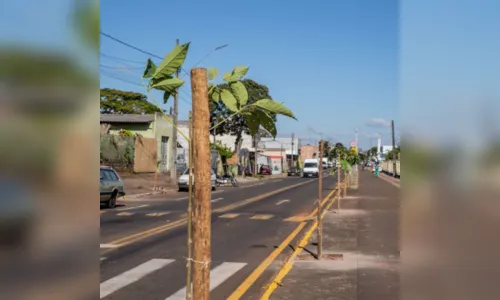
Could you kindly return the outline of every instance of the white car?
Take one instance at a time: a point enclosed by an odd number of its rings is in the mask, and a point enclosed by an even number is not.
[[[304,166],[302,172],[302,177],[318,177],[319,171],[318,160],[316,159],[305,159],[304,162]]]
[[[178,179],[178,189],[179,191],[188,190],[189,188],[189,168],[187,168]],[[211,170],[211,181],[212,191],[216,191],[216,175],[212,168]],[[195,183],[194,177],[193,175],[192,181],[193,187]]]

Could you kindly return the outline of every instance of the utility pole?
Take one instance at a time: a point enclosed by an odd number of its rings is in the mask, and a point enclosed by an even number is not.
[[[254,137],[255,154],[254,157],[255,161],[254,166],[255,170],[254,173],[254,177],[257,178],[258,172],[258,145],[260,141],[260,134],[261,133],[257,132]]]
[[[341,191],[341,180],[340,175],[341,177],[340,170],[341,170],[340,166],[340,161],[341,157],[339,152],[338,154],[337,161],[337,193],[338,197],[337,202],[337,213],[340,213],[340,209]]]
[[[394,120],[391,120],[392,139],[393,156],[392,161],[393,159],[393,177],[396,177],[397,170],[396,167],[397,166],[395,154],[396,154],[395,139],[395,131]]]
[[[282,174],[284,170],[283,166],[284,168],[283,159],[283,146],[281,143],[280,157],[281,155],[281,172]]]
[[[211,161],[209,129],[210,119],[208,95],[208,90],[207,71],[203,68],[196,68],[191,70],[192,104],[193,112],[192,116],[193,138],[193,170],[196,181],[194,188],[193,211],[193,278],[193,288],[192,299],[199,300],[210,300],[211,231]]]
[[[291,164],[290,168],[295,167],[294,160],[294,133],[292,133],[291,138],[292,138],[291,145]]]
[[[321,203],[323,198],[322,195],[322,182],[323,178],[322,159],[322,155],[321,155],[318,161],[320,162],[318,165],[319,172],[318,173],[318,189],[317,212],[317,224],[318,222],[317,231],[317,259],[320,260],[322,259],[323,235],[322,234],[322,224],[321,213],[322,215]],[[323,153],[324,142],[322,139],[320,142],[319,153]]]
[[[170,152],[170,174],[171,182],[175,183],[177,179],[177,170],[176,166],[177,150],[177,139],[178,117],[178,93],[179,89],[177,89],[175,94],[174,92],[174,103],[173,122],[174,126],[173,130],[171,147]],[[176,39],[176,43],[177,47],[180,44],[179,39]],[[176,73],[176,77],[179,77],[179,70],[177,70]]]

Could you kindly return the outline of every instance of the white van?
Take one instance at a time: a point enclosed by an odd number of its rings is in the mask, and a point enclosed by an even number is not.
[[[318,159],[305,159],[304,162],[302,174],[302,177],[318,177],[319,172]]]

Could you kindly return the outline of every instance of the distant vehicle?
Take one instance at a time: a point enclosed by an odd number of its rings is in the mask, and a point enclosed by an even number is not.
[[[288,176],[300,176],[300,171],[299,169],[295,167],[292,167],[288,169]]]
[[[270,166],[266,165],[263,165],[260,167],[259,174],[265,175],[263,174],[267,175],[271,175],[272,173]]]
[[[328,167],[328,159],[327,157],[323,157],[322,160],[322,165],[323,169],[327,169]]]
[[[112,208],[116,207],[116,201],[119,196],[123,196],[126,194],[124,188],[124,183],[121,179],[117,173],[113,168],[105,166],[100,166],[100,204],[104,203],[108,208]]]
[[[225,186],[229,184],[230,184],[234,187],[237,187],[238,185],[236,178],[229,174],[224,174],[226,175],[220,176],[216,175],[216,185],[217,187],[222,185]]]
[[[332,168],[333,166],[333,162],[332,161],[328,161],[327,164],[328,168]]]
[[[189,168],[187,168],[178,179],[178,191],[188,190],[189,188]],[[216,190],[216,175],[212,168],[211,170],[211,187],[212,191]],[[195,183],[194,177],[193,175],[192,182],[193,187]]]
[[[302,173],[302,177],[318,177],[319,172],[319,168],[318,159],[305,159],[304,161],[304,165]]]

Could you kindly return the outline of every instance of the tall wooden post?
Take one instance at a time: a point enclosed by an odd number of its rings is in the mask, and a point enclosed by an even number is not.
[[[323,169],[322,166],[322,154],[318,160],[319,164],[318,165],[318,190],[317,213],[317,220],[318,224],[317,229],[317,259],[320,260],[322,259],[323,236],[322,235],[322,220],[321,216],[322,214],[322,210],[321,203],[323,199],[322,192]],[[324,141],[321,139],[319,153],[323,153]]]
[[[338,195],[337,204],[337,213],[340,213],[340,209],[341,193],[341,172],[340,174],[341,169],[340,158],[341,158],[340,153],[338,153],[337,162],[338,162],[337,169],[337,197]]]
[[[192,299],[201,300],[210,300],[210,292],[211,234],[211,162],[209,129],[210,117],[209,112],[207,70],[203,68],[196,68],[191,70],[192,103],[193,113],[192,117],[193,137],[193,172],[197,182],[194,186],[193,215],[193,288]]]

